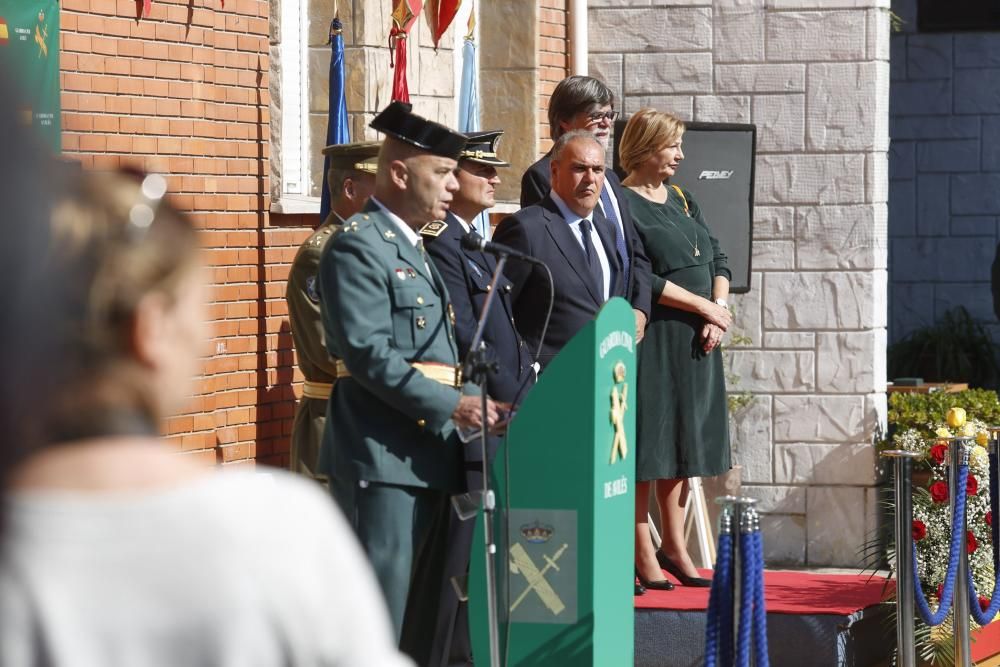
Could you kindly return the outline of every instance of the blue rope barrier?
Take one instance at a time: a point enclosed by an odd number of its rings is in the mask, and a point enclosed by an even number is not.
[[[756,580],[754,590],[754,647],[755,667],[769,667],[769,656],[767,634],[767,620],[765,604],[763,542],[762,535],[758,528],[753,534],[755,569]]]
[[[723,610],[727,607],[731,610],[732,543],[732,534],[720,533],[718,540],[716,569],[713,576],[706,621],[705,656],[705,667],[720,667],[720,638],[730,637],[728,654],[723,650],[722,667],[728,667],[732,664],[731,655],[731,621],[728,626],[722,626]],[[727,628],[727,632],[722,632],[723,627]]]
[[[918,577],[914,577],[915,598],[920,616],[925,624],[933,627],[941,624],[946,617],[952,605],[956,575],[965,524],[966,500],[966,489],[968,474],[968,465],[961,465],[959,469],[959,477],[955,490],[956,497],[952,521],[952,536],[949,552],[949,561],[941,598],[936,613],[931,611]],[[916,546],[914,541],[913,554],[913,570],[917,572]]]
[[[741,578],[741,588],[737,645],[737,667],[749,667],[752,644],[753,603],[755,595],[756,572],[755,553],[753,542],[753,535],[750,531],[740,534],[740,547],[742,559]]]
[[[993,519],[991,523],[991,532],[993,551],[994,572],[1000,574],[1000,551],[997,547],[1000,542],[1000,521],[997,520],[997,507],[1000,502],[1000,476],[998,476],[998,454],[992,446],[989,455],[989,491],[990,507]]]
[[[989,456],[989,469],[990,481],[989,490],[990,508],[994,518],[991,528],[992,545],[995,569],[995,580],[992,595],[987,609],[983,610],[978,603],[979,597],[972,574],[971,568],[969,568],[968,579],[968,587],[970,599],[970,609],[973,619],[980,625],[986,625],[992,621],[1000,610],[1000,573],[996,567],[998,559],[998,538],[997,534],[998,526],[996,510],[998,502],[997,495],[998,478],[997,471],[997,456],[995,452],[991,452]]]

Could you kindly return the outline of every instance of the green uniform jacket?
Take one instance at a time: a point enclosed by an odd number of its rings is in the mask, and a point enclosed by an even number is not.
[[[321,255],[326,244],[344,221],[331,212],[331,217],[312,234],[300,247],[290,269],[286,293],[291,331],[299,367],[305,379],[312,382],[331,383],[335,381],[335,362],[329,355],[324,344],[318,285],[318,274]],[[297,407],[291,438],[290,470],[316,476],[326,416],[327,400],[303,397]]]
[[[336,382],[328,407],[320,470],[342,478],[350,474],[354,479],[452,491],[461,488],[461,451],[451,418],[461,392],[424,376],[410,365],[411,361],[436,362],[454,366],[458,359],[446,288],[430,261],[425,259],[375,203],[369,203],[364,212],[351,217],[325,248],[320,265],[320,290],[323,301],[322,314],[327,347],[333,356],[342,360],[352,375]]]

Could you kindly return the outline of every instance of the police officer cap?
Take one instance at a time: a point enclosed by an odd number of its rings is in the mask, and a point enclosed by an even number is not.
[[[331,145],[324,148],[321,153],[329,158],[329,168],[339,170],[354,170],[366,173],[375,174],[377,169],[378,154],[381,146],[381,142],[370,141]]]
[[[465,145],[467,137],[445,126],[412,113],[412,105],[395,100],[372,120],[370,127],[389,136],[435,155],[458,160]]]
[[[498,167],[508,167],[509,163],[499,158],[497,151],[497,146],[504,130],[491,130],[479,132],[471,132],[467,134],[468,139],[465,147],[461,154],[461,159],[482,164]]]

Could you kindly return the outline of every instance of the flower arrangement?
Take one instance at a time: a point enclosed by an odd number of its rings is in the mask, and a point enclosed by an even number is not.
[[[974,439],[969,458],[969,472],[966,487],[967,496],[966,517],[968,528],[966,538],[969,564],[977,590],[980,594],[979,604],[985,609],[994,586],[993,550],[991,536],[992,516],[989,495],[989,457],[986,447],[989,440],[988,425],[979,419],[964,419],[964,410],[949,410],[948,421],[938,420],[897,430],[891,439],[892,447],[922,454],[915,463],[916,469],[925,471],[927,483],[914,483],[912,536],[916,544],[917,577],[929,602],[940,600],[948,564],[952,522],[949,501],[948,477],[949,450],[947,438],[960,436]],[[918,642],[921,654],[932,664],[948,664],[940,649],[950,646],[951,620],[932,630],[928,628],[919,629],[921,623],[918,617]],[[951,417],[961,411],[961,419]]]
[[[975,418],[956,428],[940,422],[929,425],[926,434],[914,429],[908,429],[894,436],[895,445],[899,448],[920,453],[929,468],[930,478],[926,487],[917,487],[914,494],[912,535],[916,545],[917,575],[927,595],[936,594],[943,583],[948,564],[948,553],[951,534],[951,515],[948,484],[948,444],[942,439],[958,436],[975,438],[969,460],[969,473],[966,486],[967,496],[967,548],[970,566],[977,589],[987,595],[993,592],[994,580],[991,529],[992,517],[989,498],[989,457],[985,447],[989,439],[988,426]]]

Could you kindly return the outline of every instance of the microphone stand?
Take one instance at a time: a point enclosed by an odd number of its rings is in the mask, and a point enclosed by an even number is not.
[[[487,383],[489,372],[496,369],[496,362],[487,361],[486,347],[482,340],[486,323],[497,291],[497,284],[509,255],[499,253],[497,263],[471,345],[463,366],[463,375],[481,387],[481,422],[480,441],[482,457],[482,485],[481,492],[484,514],[484,535],[485,539],[487,614],[491,667],[500,667],[499,629],[497,603],[497,588],[495,564],[497,551],[494,534],[494,522],[496,507],[495,493],[490,487],[488,450],[487,400]]]

